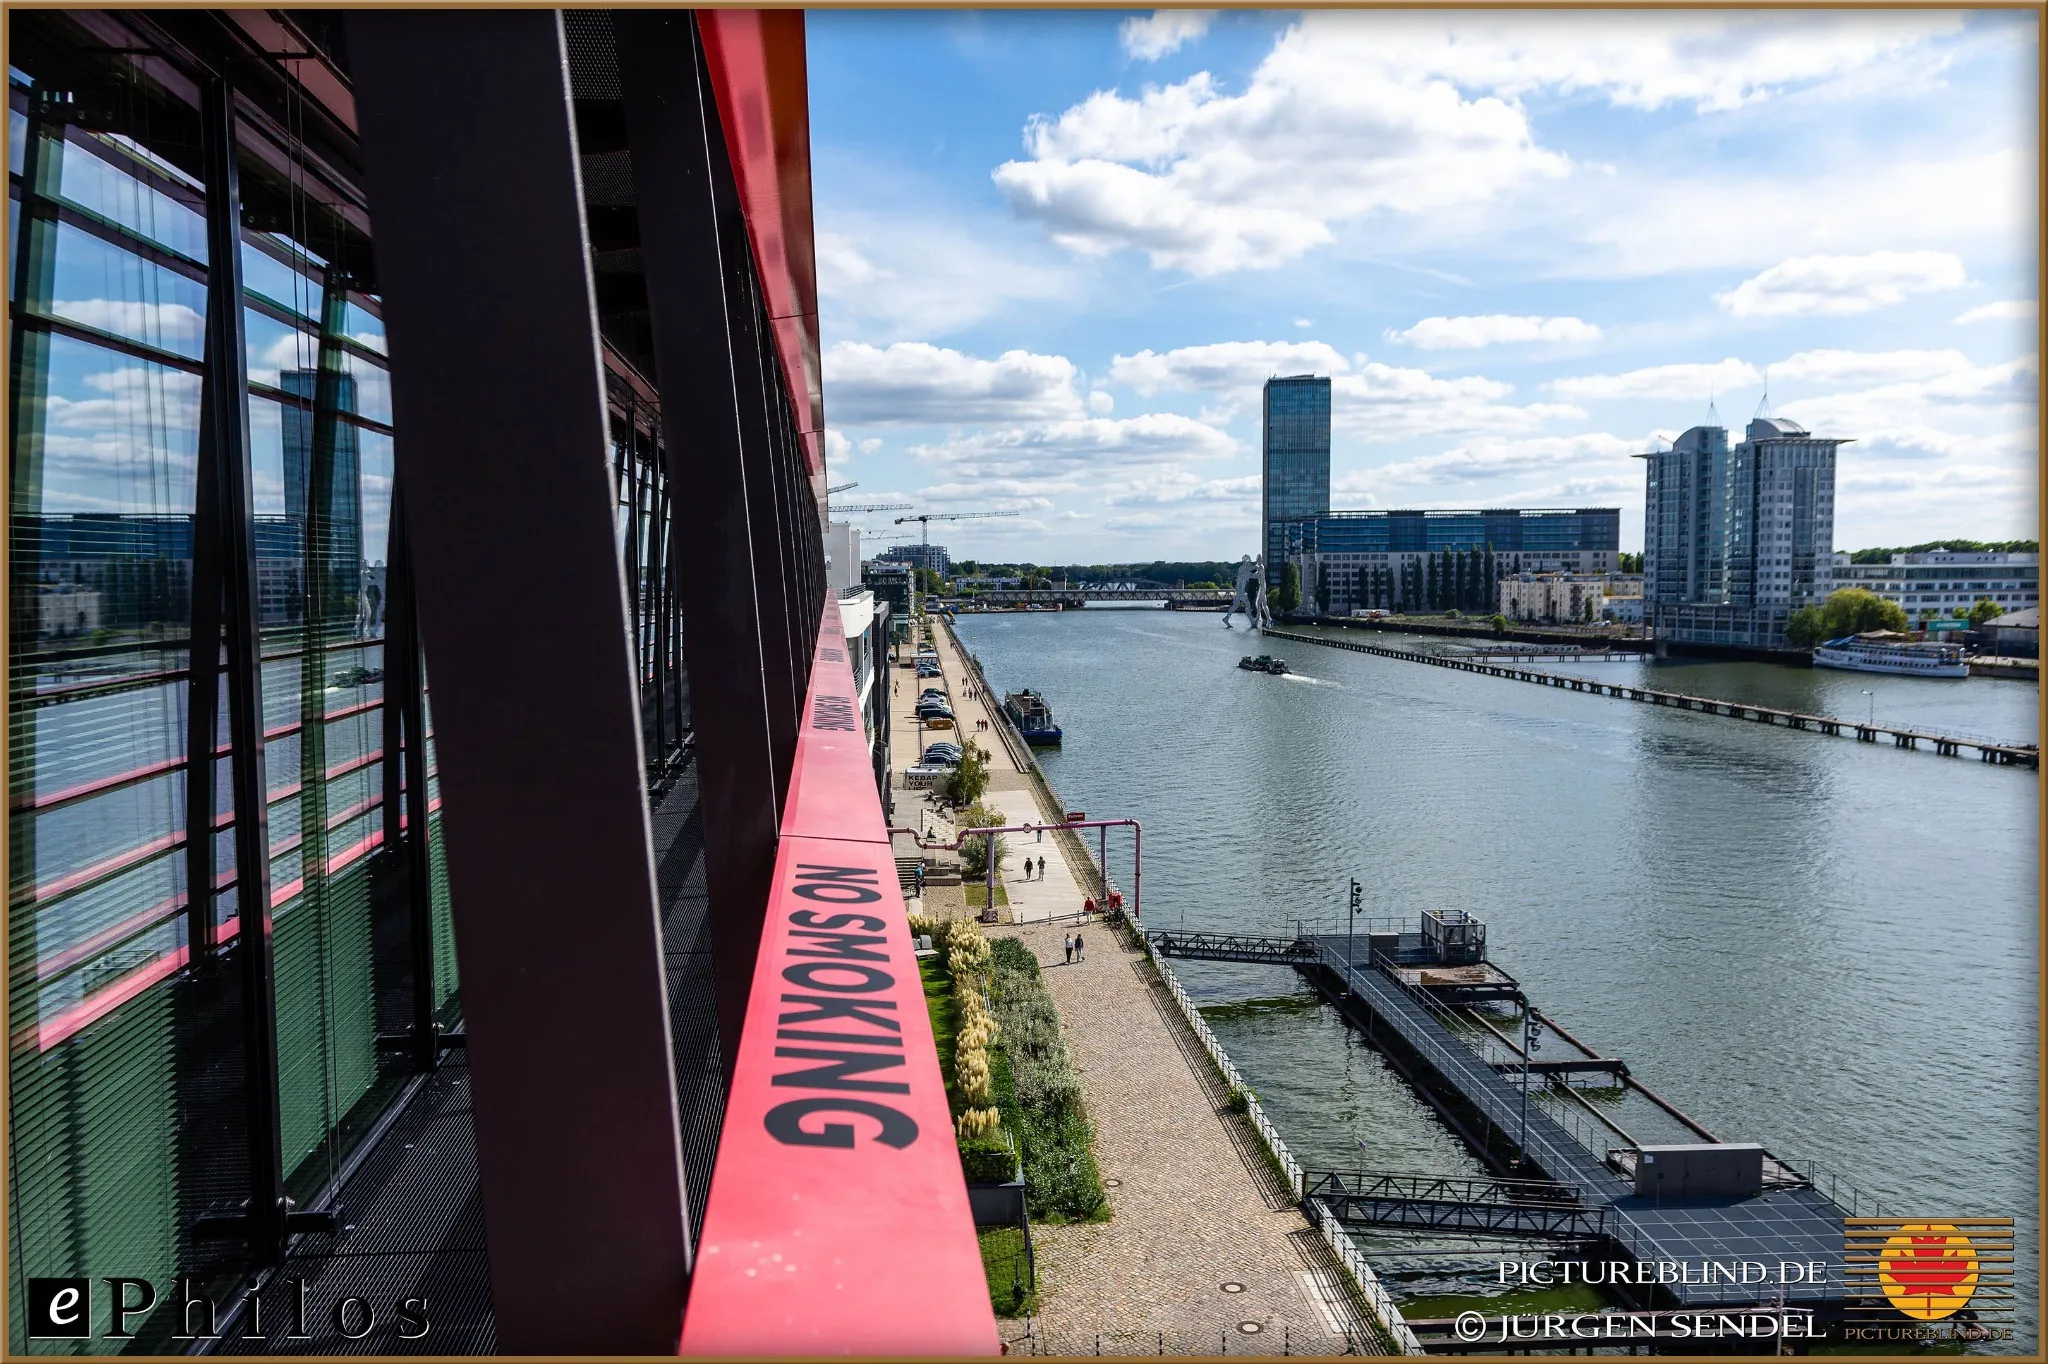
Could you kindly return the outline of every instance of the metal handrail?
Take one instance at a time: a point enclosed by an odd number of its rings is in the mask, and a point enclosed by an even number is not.
[[[1563,1181],[1451,1176],[1416,1173],[1380,1173],[1328,1171],[1308,1174],[1310,1194],[1328,1193],[1363,1199],[1389,1197],[1418,1201],[1497,1204],[1518,1206],[1549,1207],[1582,1202],[1583,1191],[1577,1184]]]
[[[1398,965],[1383,953],[1374,953],[1369,963],[1415,1004],[1426,1011],[1455,1039],[1486,1066],[1494,1064],[1486,1049],[1495,1046],[1518,1061],[1520,1057],[1487,1031],[1476,1032],[1443,1004],[1418,987],[1402,980],[1398,974]],[[1605,1139],[1591,1140],[1575,1114],[1561,1112],[1546,1104],[1540,1111],[1605,1167]],[[1516,1125],[1503,1115],[1492,1113],[1486,1095],[1471,1095],[1488,1118],[1504,1131],[1512,1131]],[[1531,1090],[1532,1100],[1548,1089],[1550,1077],[1546,1076],[1544,1088]]]
[[[1400,1310],[1332,1217],[1306,1199],[1306,1174],[1199,1012],[1166,961],[1151,951],[1151,942],[1141,937],[1140,942],[1171,992],[1181,1014],[1234,1093],[1243,1097],[1247,1116],[1280,1167],[1293,1194],[1352,1277],[1379,1324],[1405,1355],[1426,1353],[1401,1316]]]

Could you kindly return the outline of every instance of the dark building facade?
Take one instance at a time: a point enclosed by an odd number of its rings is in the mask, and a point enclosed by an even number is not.
[[[1331,381],[1326,377],[1308,375],[1269,379],[1264,387],[1262,410],[1262,544],[1270,580],[1276,583],[1287,548],[1283,524],[1328,513],[1330,506],[1331,411]]]
[[[9,1000],[9,1352],[630,1353],[997,1348],[837,606],[826,594],[819,510],[825,488],[802,14],[746,11],[10,11]],[[902,1079],[854,1104],[776,1047],[814,909],[875,903],[866,990],[904,1018]],[[38,1329],[48,1279],[89,1280],[84,1335]],[[770,1281],[742,1262],[760,1247],[786,1267]]]

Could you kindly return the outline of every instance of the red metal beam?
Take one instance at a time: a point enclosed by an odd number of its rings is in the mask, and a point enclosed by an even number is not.
[[[725,138],[794,412],[804,443],[809,471],[815,478],[823,473],[823,412],[812,200],[804,14],[801,10],[706,9],[697,15]]]
[[[749,1007],[727,1107],[680,1347],[684,1354],[993,1355],[1000,1349],[921,981],[868,755],[836,602],[826,603]]]

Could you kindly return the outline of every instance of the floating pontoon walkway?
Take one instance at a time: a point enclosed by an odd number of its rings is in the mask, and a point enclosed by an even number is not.
[[[1982,762],[2039,769],[2039,747],[1864,723],[1783,709],[1639,687],[1475,660],[1465,656],[1428,653],[1270,628],[1263,632],[1272,637],[1531,683],[1756,722],[1782,728],[1802,730],[1874,743],[1887,738],[1898,748],[1917,749],[1924,746],[1943,756],[1962,756],[1963,750],[1972,750]]]
[[[1596,1150],[1534,1099],[1541,1089],[1531,1089],[1521,1176],[1540,1171],[1541,1178],[1463,1179],[1308,1171],[1303,1194],[1341,1223],[1360,1228],[1408,1228],[1472,1234],[1511,1234],[1595,1241],[1643,1266],[1671,1265],[1676,1280],[1658,1286],[1681,1306],[1727,1306],[1777,1302],[1814,1305],[1838,1303],[1845,1295],[1843,1209],[1786,1163],[1766,1156],[1766,1186],[1761,1196],[1733,1199],[1663,1200],[1636,1194],[1629,1157],[1636,1152]],[[1397,1038],[1408,1059],[1381,1049],[1404,1070],[1417,1059],[1453,1091],[1463,1106],[1447,1106],[1418,1083],[1417,1087],[1483,1160],[1498,1161],[1486,1135],[1468,1126],[1475,1112],[1500,1143],[1516,1146],[1524,1126],[1524,1099],[1519,1073],[1482,1054],[1468,1038],[1486,1035],[1484,1025],[1453,1013],[1464,996],[1491,997],[1470,987],[1501,983],[1520,993],[1512,978],[1489,964],[1426,973],[1439,982],[1429,987],[1401,979],[1423,934],[1401,934],[1392,952],[1386,935],[1302,935],[1292,938],[1157,931],[1148,937],[1156,953],[1169,958],[1284,964],[1302,971],[1366,1034],[1380,1044]],[[1589,1055],[1587,1063],[1530,1068],[1547,1086],[1575,1070],[1596,1070],[1628,1079],[1624,1063]],[[1818,1282],[1778,1283],[1780,1263],[1825,1266]],[[1737,1282],[1727,1266],[1766,1264],[1772,1277],[1766,1284]],[[1711,1137],[1654,1093],[1641,1091],[1711,1141]],[[1576,1045],[1554,1022],[1544,1024]],[[1856,1211],[1875,1211],[1865,1199]]]

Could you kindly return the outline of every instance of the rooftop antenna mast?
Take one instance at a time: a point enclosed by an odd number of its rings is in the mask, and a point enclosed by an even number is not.
[[[1769,395],[1769,371],[1767,366],[1764,372],[1764,387],[1763,396],[1755,414],[1756,418],[1768,418],[1774,415],[1771,409]]]

